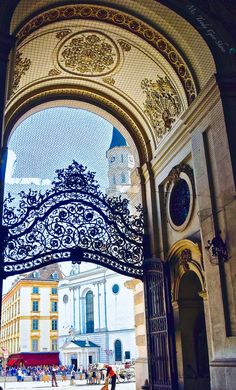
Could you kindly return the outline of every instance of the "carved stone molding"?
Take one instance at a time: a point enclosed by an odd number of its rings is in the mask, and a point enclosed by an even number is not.
[[[144,111],[150,120],[152,124],[158,141],[160,141],[167,132],[171,130],[173,124],[176,120],[182,111],[182,107],[181,100],[177,91],[172,85],[170,81],[166,78],[158,77],[156,81],[145,79],[141,81],[141,87],[146,95],[146,99],[144,103]]]
[[[62,73],[58,70],[54,68],[52,69],[48,72],[48,76],[56,76]]]
[[[28,107],[32,107],[39,104],[56,99],[75,99],[79,101],[85,101],[105,108],[116,117],[120,118],[125,125],[125,126],[129,131],[137,146],[141,165],[150,160],[151,156],[151,152],[146,142],[139,123],[135,120],[132,113],[127,110],[127,108],[115,101],[111,101],[110,97],[92,91],[86,88],[78,88],[78,86],[74,86],[74,88],[68,87],[61,88],[57,86],[51,86],[48,88],[39,89],[36,91],[31,92],[20,101],[20,106],[18,101],[6,112],[6,121],[5,142],[7,142],[8,137],[18,118],[26,112],[28,111]]]
[[[103,78],[103,81],[108,84],[112,86],[116,85],[115,84],[115,79],[111,77],[108,76],[108,77]]]
[[[61,6],[41,13],[41,14],[34,17],[21,28],[16,34],[18,44],[24,40],[29,34],[46,25],[64,20],[78,19],[87,20],[96,20],[113,25],[117,26],[133,33],[138,36],[156,49],[169,62],[181,81],[189,103],[191,103],[195,98],[197,93],[194,80],[188,67],[184,60],[171,43],[166,38],[153,28],[147,24],[136,18],[119,10],[97,5],[93,5],[73,4],[74,5]]]
[[[12,93],[13,93],[18,89],[20,81],[22,76],[26,74],[26,73],[29,69],[31,64],[31,60],[27,58],[22,59],[23,54],[22,52],[16,51],[15,64],[13,80],[12,89]]]
[[[182,172],[186,174],[188,177],[191,183],[194,192],[194,178],[193,169],[187,164],[182,163],[172,168],[167,178],[165,189],[165,201],[166,201],[171,185],[177,183],[181,178],[180,176]]]
[[[84,31],[73,35],[68,38],[59,49],[58,60],[59,65],[65,70],[77,74],[95,76],[109,73],[114,70],[119,60],[119,53],[114,43],[106,36],[97,32],[88,32]]]
[[[203,290],[199,292],[198,295],[204,300],[208,299],[207,298],[207,291],[205,290]]]
[[[185,272],[189,270],[190,270],[190,268],[189,263],[190,263],[192,259],[192,255],[191,250],[187,248],[188,249],[184,249],[179,255],[179,263],[183,268]]]

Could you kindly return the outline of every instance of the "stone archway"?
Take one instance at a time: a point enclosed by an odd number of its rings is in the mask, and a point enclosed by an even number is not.
[[[207,336],[204,306],[207,297],[201,251],[200,252],[199,246],[191,241],[186,239],[175,243],[169,253],[168,260],[170,266],[172,298],[172,302],[174,317],[176,348],[178,367],[179,388],[189,390],[201,388],[205,390],[210,388],[209,360],[207,342]]]

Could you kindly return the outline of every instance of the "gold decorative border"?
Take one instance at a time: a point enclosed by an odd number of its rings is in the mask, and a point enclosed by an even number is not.
[[[18,44],[25,39],[28,35],[44,26],[58,21],[76,19],[97,20],[114,25],[118,26],[129,31],[138,36],[147,42],[160,52],[165,59],[169,62],[180,79],[186,94],[189,104],[196,98],[197,93],[193,77],[186,63],[174,47],[169,43],[167,39],[154,29],[147,24],[136,18],[121,11],[102,6],[92,5],[82,5],[79,4],[75,5],[61,6],[44,12],[33,18],[18,31],[16,35]]]

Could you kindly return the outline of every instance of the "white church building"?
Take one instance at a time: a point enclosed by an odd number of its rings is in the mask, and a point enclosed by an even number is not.
[[[136,352],[134,322],[134,311],[133,292],[125,287],[125,282],[131,279],[103,267],[92,264],[81,263],[72,265],[71,274],[59,283],[58,290],[59,314],[59,338],[58,342],[61,360],[64,365],[73,365],[77,368],[87,368],[88,364],[100,362],[113,364],[136,359]],[[135,165],[131,150],[123,136],[114,127],[111,144],[107,154],[109,166],[108,172],[109,186],[107,192],[109,196],[118,196],[129,197],[131,183],[130,174]]]

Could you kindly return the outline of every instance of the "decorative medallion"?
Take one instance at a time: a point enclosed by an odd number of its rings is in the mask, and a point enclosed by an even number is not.
[[[178,230],[184,230],[188,223],[190,219],[192,213],[194,201],[193,200],[195,192],[194,188],[194,184],[193,173],[192,169],[189,165],[185,164],[180,164],[172,169],[168,177],[165,189],[166,193],[166,200],[168,199],[167,205],[167,209],[170,223],[173,229]]]
[[[190,268],[189,263],[191,262],[192,258],[192,254],[190,249],[185,249],[180,253],[179,258],[179,262],[182,267],[183,267],[184,271],[188,271]]]
[[[65,41],[59,50],[58,61],[60,66],[65,70],[73,73],[82,75],[99,76],[112,72],[116,66],[119,59],[119,53],[113,41],[103,34],[95,32],[87,32],[83,32],[77,33]]]
[[[60,21],[73,19],[99,21],[119,27],[131,32],[142,39],[147,42],[159,52],[163,55],[163,56],[170,64],[180,79],[186,94],[189,104],[195,99],[197,93],[194,80],[188,67],[184,60],[171,43],[166,40],[164,36],[144,22],[134,17],[119,10],[108,7],[97,5],[74,4],[72,5],[60,6],[56,8],[42,12],[41,14],[34,17],[23,26],[16,34],[18,44],[24,40],[29,34],[46,25]]]
[[[123,51],[126,52],[131,50],[131,45],[127,42],[123,40],[119,39],[121,40],[118,40],[118,42]]]
[[[22,58],[23,53],[18,51],[16,51],[15,66],[14,71],[14,75],[12,87],[12,91],[13,93],[18,89],[20,82],[22,76],[26,74],[26,73],[29,69],[31,64],[31,60],[27,58]]]
[[[167,78],[158,77],[156,81],[145,79],[141,82],[141,87],[146,95],[146,99],[144,105],[144,111],[149,118],[154,128],[156,135],[158,141],[160,141],[167,132],[170,131],[173,124],[176,120],[180,114],[182,110],[182,106],[180,98],[178,93]]]
[[[56,33],[56,38],[60,40],[62,39],[70,33],[73,31],[69,29],[65,29],[63,30],[62,30]]]
[[[54,68],[52,69],[48,72],[48,76],[56,76],[60,74],[61,72],[58,70]]]
[[[108,77],[103,78],[103,81],[108,84],[113,86],[114,84],[115,86],[115,79],[111,77],[108,76]]]

